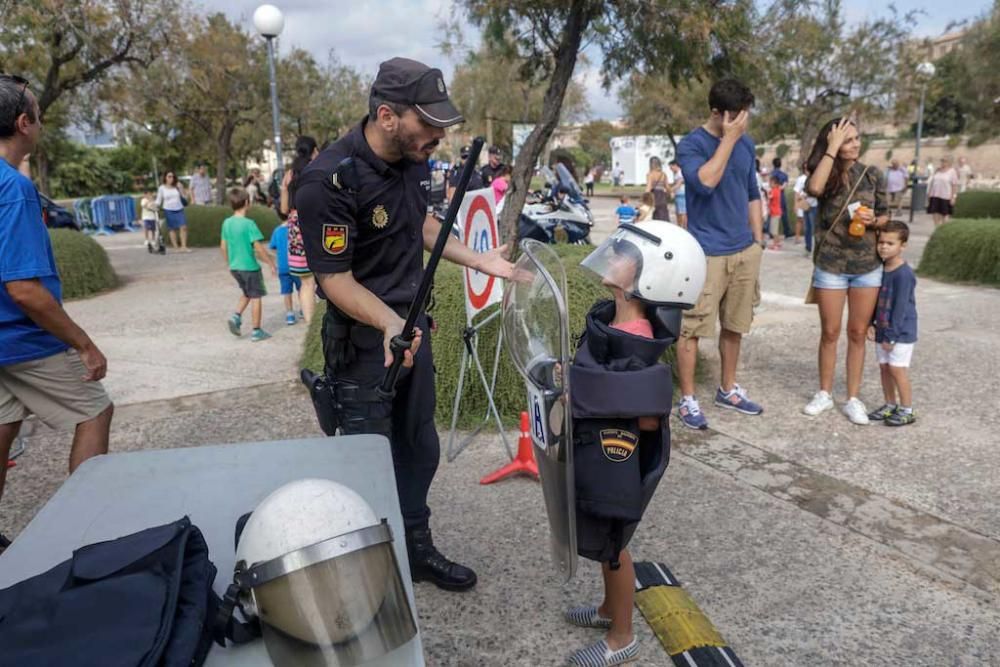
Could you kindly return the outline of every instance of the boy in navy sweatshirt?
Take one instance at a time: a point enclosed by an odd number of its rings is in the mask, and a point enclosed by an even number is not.
[[[873,420],[879,420],[890,426],[901,426],[913,423],[915,418],[912,408],[912,391],[908,370],[917,336],[917,314],[915,300],[916,276],[901,255],[908,241],[909,227],[901,221],[891,220],[879,233],[877,250],[884,263],[884,272],[873,323],[877,357],[880,367],[885,404],[868,416]]]

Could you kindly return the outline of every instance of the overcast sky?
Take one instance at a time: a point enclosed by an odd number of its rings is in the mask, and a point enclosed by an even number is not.
[[[287,21],[281,37],[281,50],[285,51],[291,46],[298,46],[311,52],[319,61],[324,62],[330,50],[334,50],[341,61],[366,73],[374,74],[380,62],[394,56],[405,56],[439,67],[450,77],[454,64],[441,55],[438,45],[442,37],[438,26],[455,12],[454,3],[449,0],[395,0],[390,3],[358,2],[330,2],[323,0],[270,0],[284,12]],[[902,11],[913,9],[924,10],[916,29],[919,35],[934,36],[942,33],[949,21],[972,18],[984,12],[991,4],[991,0],[900,0],[894,4]],[[587,88],[591,118],[618,118],[622,112],[616,94],[609,94],[600,89],[599,53],[591,53],[589,68],[578,66],[576,76]],[[241,22],[252,31],[252,12],[261,2],[257,0],[194,0],[208,11],[222,11],[235,21]],[[870,0],[844,0],[847,21],[859,21],[878,11]],[[476,45],[478,36],[470,26],[468,43]]]

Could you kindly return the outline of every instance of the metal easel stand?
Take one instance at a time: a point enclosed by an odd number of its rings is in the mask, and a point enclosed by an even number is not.
[[[488,423],[492,415],[509,458],[514,460],[514,454],[506,435],[494,398],[494,394],[498,373],[501,354],[503,333],[502,327],[498,327],[497,342],[494,357],[491,377],[488,381],[478,353],[478,334],[480,330],[502,314],[498,303],[491,313],[477,322],[473,320],[464,330],[462,335],[465,346],[462,357],[457,388],[453,404],[453,410],[447,448],[447,459],[450,463],[469,445]],[[464,385],[466,372],[470,358],[474,364],[487,397],[487,408],[482,422],[471,434],[459,442],[455,444],[456,427]]]

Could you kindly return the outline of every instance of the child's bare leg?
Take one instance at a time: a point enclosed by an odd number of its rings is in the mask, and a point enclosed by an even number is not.
[[[235,312],[239,315],[242,315],[245,310],[250,302],[249,298],[245,296],[241,296],[238,301],[237,307]]]
[[[897,389],[899,394],[899,407],[908,408],[912,407],[912,389],[908,374],[908,368],[904,367],[896,367],[890,366],[889,371]]]
[[[261,329],[262,313],[262,298],[254,298],[250,300],[252,311],[252,320],[254,329]]]
[[[799,217],[796,217],[795,230],[795,242],[800,243],[802,239],[803,218]]]
[[[891,405],[896,403],[896,388],[894,379],[892,375],[888,364],[880,364],[880,374],[885,403]]]
[[[620,568],[612,571],[608,563],[602,563],[602,570],[605,586],[605,599],[598,611],[602,617],[613,619],[606,640],[612,650],[622,649],[634,640],[632,617],[634,601],[635,574],[632,560],[627,550],[622,550],[620,557]]]
[[[293,312],[293,303],[292,294],[283,295],[286,312]]]

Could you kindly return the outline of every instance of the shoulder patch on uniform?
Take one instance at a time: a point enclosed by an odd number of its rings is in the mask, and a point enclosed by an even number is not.
[[[375,207],[372,214],[372,225],[377,229],[381,229],[387,226],[389,222],[389,217],[385,206],[380,204]]]
[[[323,245],[324,249],[328,254],[337,255],[341,254],[348,248],[348,227],[345,225],[331,224],[323,224]]]
[[[606,458],[614,462],[623,462],[630,458],[634,451],[638,443],[638,436],[630,431],[619,429],[602,429],[600,432],[600,440],[602,449]]]

